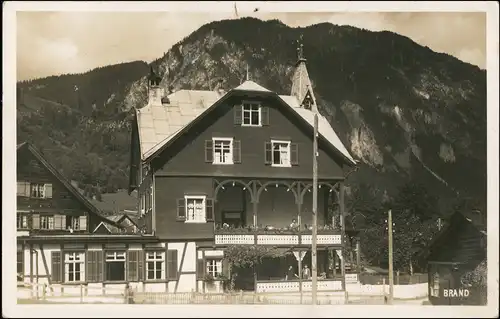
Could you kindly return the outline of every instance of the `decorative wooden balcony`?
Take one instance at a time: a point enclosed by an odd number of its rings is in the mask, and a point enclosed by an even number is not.
[[[310,246],[312,243],[312,231],[309,229],[298,230],[300,229],[278,228],[264,228],[260,229],[251,227],[242,228],[219,227],[215,229],[215,245],[225,246],[228,245],[255,245],[290,246],[296,246],[305,245]],[[342,239],[341,230],[330,226],[319,226],[317,233],[317,245],[341,245]]]

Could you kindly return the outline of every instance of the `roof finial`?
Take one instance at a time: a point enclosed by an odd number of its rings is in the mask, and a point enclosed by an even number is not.
[[[246,67],[246,79],[248,82],[249,78],[249,67],[247,62]]]
[[[298,52],[298,59],[300,60],[304,59],[303,52],[303,45],[301,42],[298,49],[297,48]]]

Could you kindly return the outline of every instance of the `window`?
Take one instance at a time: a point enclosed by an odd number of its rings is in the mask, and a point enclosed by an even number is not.
[[[126,258],[124,252],[106,252],[105,266],[106,272],[106,281],[125,281],[125,264]]]
[[[47,230],[54,229],[54,217],[52,216],[40,216],[40,229],[45,229]]]
[[[79,230],[80,228],[80,217],[78,216],[68,216],[66,220],[66,227],[67,229],[70,228],[73,230]]]
[[[17,278],[18,282],[20,280],[22,281],[24,277],[24,251],[17,251]]]
[[[243,121],[242,124],[246,126],[260,126],[261,124],[261,109],[260,104],[256,103],[250,103],[246,102],[248,103],[243,103],[242,108]]]
[[[186,222],[205,222],[206,220],[205,197],[206,196],[185,196],[186,218]]]
[[[17,216],[17,229],[28,229],[28,217],[27,215],[19,214]]]
[[[213,138],[213,164],[233,164],[233,138]]]
[[[191,222],[195,223],[197,222],[201,223],[214,220],[214,200],[211,198],[207,198],[204,196],[198,196],[188,195],[184,197],[177,200],[177,220],[180,221]]]
[[[272,141],[272,166],[289,166],[291,165],[290,156],[290,142],[282,141]]]
[[[439,275],[437,271],[432,277],[432,285],[430,289],[430,295],[434,297],[439,297]]]
[[[147,280],[159,280],[164,278],[165,266],[165,252],[159,252],[153,251],[151,252],[146,252],[146,268]]]
[[[34,183],[33,182],[30,186],[31,192],[31,197],[36,198],[44,198],[45,190],[44,184]]]
[[[85,280],[85,269],[84,264],[85,252],[70,252],[65,254],[64,266],[65,276],[65,282],[80,282]]]
[[[218,259],[208,259],[206,262],[206,273],[207,275],[211,275],[214,278],[218,276],[218,275],[222,273],[222,260]]]

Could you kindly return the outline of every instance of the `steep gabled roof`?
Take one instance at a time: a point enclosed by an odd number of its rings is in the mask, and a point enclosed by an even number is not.
[[[100,211],[77,190],[60,172],[47,161],[37,148],[30,143],[26,142],[17,145],[17,153],[21,150],[25,149],[29,150],[32,155],[62,184],[71,194],[75,196],[77,200],[81,203],[88,209],[89,213],[93,214],[98,217],[102,220],[108,222],[113,225],[119,227],[119,225],[112,221],[101,215]]]
[[[285,105],[292,109],[297,116],[313,127],[315,112],[300,107],[300,103],[295,96],[279,95],[251,81],[247,81],[223,95],[213,91],[192,91],[182,90],[167,96],[170,100],[170,105],[153,105],[149,104],[143,108],[136,110],[142,161],[146,161],[157,155],[178,136],[193,125],[193,123],[201,118],[223,102],[230,96],[238,92],[245,91],[258,92],[274,96]],[[329,144],[343,156],[349,165],[356,165],[356,163],[335,132],[326,118],[318,113],[318,129],[320,136],[326,140]]]
[[[239,86],[233,89],[233,90],[242,91],[264,92],[271,92],[271,91],[250,80],[247,80]]]
[[[476,218],[474,213],[465,212],[457,211],[452,214],[449,218],[449,222],[437,233],[434,236],[425,248],[420,251],[417,255],[417,259],[427,258],[431,252],[433,246],[443,238],[447,236],[452,226],[455,226],[458,221],[464,221],[471,224],[478,232],[480,235],[478,236],[487,236],[485,228],[481,221]]]
[[[120,213],[122,214],[111,215],[113,216],[107,216],[108,219],[113,221],[117,223],[122,223],[123,221],[123,220],[127,219],[133,224],[136,226],[138,226],[138,225],[137,221],[128,215],[124,213]]]
[[[170,102],[168,105],[161,105],[149,104],[142,108],[136,110],[136,115],[138,127],[141,154],[141,158],[145,160],[179,131],[202,113],[209,107],[219,100],[220,96],[217,92],[213,91],[180,90],[167,96]]]

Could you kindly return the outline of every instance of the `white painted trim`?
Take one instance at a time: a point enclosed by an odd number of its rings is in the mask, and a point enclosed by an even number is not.
[[[241,105],[242,117],[241,126],[250,127],[261,127],[262,125],[262,107],[261,102],[244,100]],[[256,105],[258,105],[259,122],[260,123],[256,125],[252,124],[244,124],[244,106],[245,104]],[[251,116],[250,118],[250,123],[251,121]]]
[[[97,229],[101,226],[101,223],[111,234],[111,231],[108,227],[104,222],[100,222],[94,230],[93,233],[95,233]]]
[[[186,219],[185,223],[206,223],[206,196],[204,195],[186,195],[184,196],[185,204],[185,213]],[[188,199],[202,199],[204,216],[203,215],[203,220],[188,220],[188,202],[187,204]]]
[[[213,165],[230,165],[234,164],[233,159],[234,154],[233,149],[233,140],[235,140],[231,137],[213,137],[212,139],[213,145],[212,149],[213,157]],[[216,141],[220,141],[225,142],[229,141],[229,161],[227,162],[220,162],[216,161],[217,156],[216,158],[215,145]]]
[[[291,167],[291,141],[281,140],[273,140],[272,138],[271,143],[271,166],[274,167]],[[286,144],[287,146],[288,160],[288,164],[275,164],[274,161],[274,144]]]

